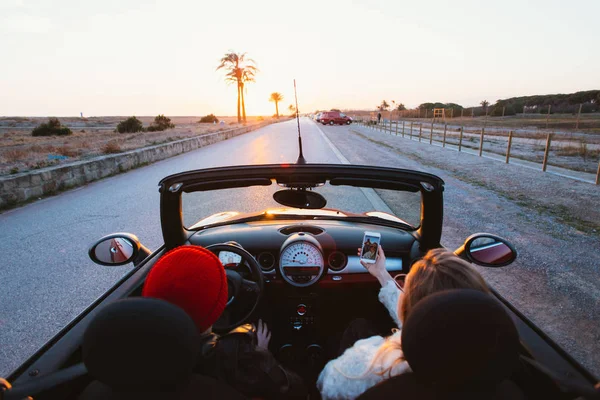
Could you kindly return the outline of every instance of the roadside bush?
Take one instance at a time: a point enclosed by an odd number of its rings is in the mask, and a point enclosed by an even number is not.
[[[113,154],[122,152],[122,150],[118,143],[115,141],[110,141],[103,146],[102,151],[105,154]]]
[[[264,121],[264,117],[260,116],[258,118],[257,116],[257,121]]]
[[[504,111],[504,116],[509,116],[516,115],[515,109],[510,105],[506,105]],[[495,106],[491,113],[489,114],[492,116],[502,116],[503,108],[503,106]]]
[[[120,122],[117,126],[117,131],[120,133],[133,133],[143,131],[143,123],[134,116]]]
[[[60,121],[54,117],[50,117],[47,123],[43,123],[38,126],[32,130],[32,136],[62,136],[71,135],[72,131],[68,127],[61,125]]]
[[[151,132],[158,131],[165,131],[163,130],[174,128],[175,126],[176,125],[172,124],[170,118],[166,117],[163,115],[158,115],[150,126],[148,126],[147,131]]]
[[[77,149],[72,148],[69,146],[64,145],[64,146],[56,148],[56,153],[63,156],[71,157],[75,157],[79,156],[80,151]]]
[[[598,108],[597,105],[590,103],[583,103],[583,105],[581,111],[583,113],[591,113],[595,111],[597,111]]]
[[[217,123],[219,122],[218,118],[214,115],[213,114],[209,114],[209,115],[202,117],[199,122],[202,123]]]

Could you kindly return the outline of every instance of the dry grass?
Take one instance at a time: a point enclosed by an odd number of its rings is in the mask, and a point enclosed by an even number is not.
[[[17,149],[10,149],[12,150],[7,150],[2,153],[3,158],[9,162],[10,163],[15,163],[21,161],[25,159],[28,153],[26,151]]]
[[[111,141],[107,143],[102,147],[102,153],[105,154],[114,154],[122,152],[121,146],[119,145],[117,141]]]
[[[554,152],[558,155],[563,156],[570,157],[579,156],[585,159],[589,157],[596,158],[600,156],[600,150],[590,150],[586,142],[581,141],[579,146],[571,146],[573,145],[564,146]]]
[[[81,150],[73,148],[67,145],[64,145],[64,146],[56,148],[55,152],[59,155],[70,157],[75,157],[79,156]]]
[[[31,131],[34,127],[47,120],[47,118],[15,118],[9,117],[0,119],[0,175],[10,173],[16,169],[22,171],[38,168],[59,163],[66,163],[81,159],[85,159],[105,154],[112,154],[176,140],[188,138],[223,130],[241,127],[236,117],[218,117],[225,124],[198,124],[199,116],[189,117],[170,117],[176,127],[162,132],[143,132],[132,134],[120,134],[114,131],[118,123],[126,118],[124,117],[60,118],[61,123],[72,128],[73,134],[69,136],[31,137]],[[154,117],[138,117],[146,127],[153,121]],[[248,117],[248,125],[258,123],[263,117]],[[52,156],[68,156],[67,160],[52,160]]]
[[[527,114],[524,116],[520,114],[514,116],[498,117],[485,116],[472,118],[465,115],[462,119],[458,114],[454,119],[447,118],[446,123],[454,125],[463,125],[466,131],[474,131],[479,129],[483,126],[494,127],[503,127],[507,130],[524,129],[542,130],[541,135],[545,135],[544,131],[549,132],[555,131],[589,133],[594,134],[600,133],[600,113],[591,113],[587,114],[581,114],[578,126],[576,130],[577,119],[576,115],[568,114],[551,114],[547,125],[546,115],[540,114]],[[431,116],[428,118],[411,118],[415,111],[407,111],[400,114],[400,119],[426,124],[431,123]],[[375,118],[378,111],[351,110],[345,112],[349,115],[364,118]],[[385,110],[382,114],[383,118],[390,119],[390,112]],[[399,118],[398,112],[394,112],[392,116],[394,120]]]

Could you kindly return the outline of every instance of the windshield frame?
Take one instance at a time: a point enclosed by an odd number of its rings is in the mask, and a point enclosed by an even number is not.
[[[187,230],[183,223],[182,200],[182,193],[259,186],[269,186],[274,183],[289,188],[312,188],[328,182],[333,185],[417,192],[421,192],[421,211],[420,226],[416,232],[420,240],[421,248],[426,250],[440,246],[443,217],[443,199],[444,181],[435,175],[411,170],[382,167],[340,164],[269,164],[265,165],[246,165],[201,169],[170,175],[159,182],[161,226],[166,247],[170,249],[184,244],[188,237],[197,230]]]

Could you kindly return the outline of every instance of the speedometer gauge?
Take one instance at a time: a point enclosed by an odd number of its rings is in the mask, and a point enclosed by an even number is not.
[[[324,270],[324,258],[318,241],[313,237],[304,233],[300,233],[292,236],[283,243],[279,265],[282,276],[286,281],[294,286],[304,287],[315,283],[321,276]]]
[[[311,243],[302,241],[303,242],[297,242],[287,247],[282,254],[281,261],[283,267],[300,266],[308,266],[321,267],[323,264],[323,258],[319,249]]]
[[[241,256],[235,253],[227,251],[221,251],[219,254],[219,258],[221,262],[224,266],[233,265],[238,265],[241,261]]]

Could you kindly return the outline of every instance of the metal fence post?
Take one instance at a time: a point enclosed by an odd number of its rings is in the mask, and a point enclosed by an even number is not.
[[[464,128],[461,126],[460,130],[459,141],[458,151],[460,152],[462,147],[463,131]]]
[[[547,139],[547,141],[544,156],[542,168],[542,172],[543,170],[545,172],[547,167],[547,163],[550,147],[552,134],[548,134]]]
[[[404,137],[405,133],[405,122],[403,119],[402,124],[402,137]]]
[[[510,131],[509,133],[508,140],[505,163],[509,163],[510,153],[511,145],[512,143],[513,131]]]
[[[479,156],[481,157],[482,155],[483,146],[484,134],[485,128],[482,128],[480,138]]]
[[[410,130],[410,140],[412,140],[413,126],[413,121],[411,121]]]
[[[444,125],[443,142],[443,147],[445,147],[446,141],[447,127],[447,123],[445,124]]]
[[[396,136],[398,136],[398,128],[399,120],[396,120],[395,133]]]
[[[419,132],[419,142],[421,142],[422,134],[422,123],[418,124],[420,125]]]

